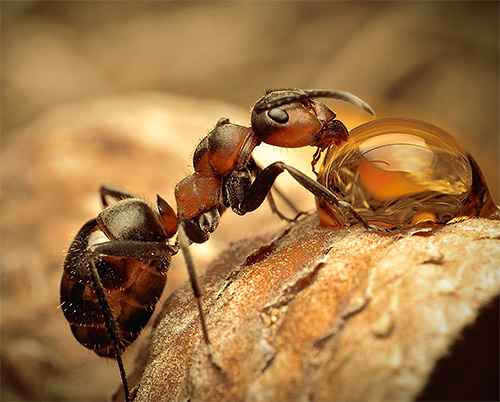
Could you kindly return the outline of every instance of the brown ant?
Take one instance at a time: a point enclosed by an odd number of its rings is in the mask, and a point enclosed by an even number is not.
[[[121,355],[125,348],[135,340],[151,316],[164,288],[171,257],[181,249],[185,258],[190,280],[197,303],[203,335],[211,362],[220,370],[212,356],[196,271],[188,247],[191,242],[204,243],[218,226],[221,214],[228,207],[241,216],[258,208],[267,196],[274,212],[284,218],[277,210],[270,192],[276,177],[285,170],[299,183],[319,199],[347,210],[363,226],[377,230],[385,230],[369,224],[346,202],[340,201],[335,194],[300,171],[282,162],[275,162],[262,170],[252,158],[253,149],[262,142],[280,147],[293,148],[307,146],[318,147],[312,162],[313,171],[322,151],[333,144],[338,145],[348,140],[348,131],[327,106],[312,99],[316,97],[336,98],[348,102],[373,114],[370,107],[354,95],[337,91],[306,91],[294,90],[269,91],[252,109],[251,128],[233,124],[227,119],[220,119],[215,128],[198,144],[193,157],[194,172],[175,186],[177,213],[158,195],[156,209],[132,193],[107,185],[101,187],[101,198],[104,209],[96,218],[86,223],[77,234],[66,255],[61,286],[61,305],[76,340],[100,356],[117,358],[126,400],[131,399]],[[168,243],[177,233],[175,244]],[[108,198],[115,199],[115,203],[109,203]]]

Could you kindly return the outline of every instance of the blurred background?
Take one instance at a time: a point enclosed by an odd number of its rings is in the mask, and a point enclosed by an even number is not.
[[[63,255],[80,226],[99,212],[98,185],[106,182],[128,188],[152,200],[157,192],[173,203],[173,186],[189,172],[190,158],[197,143],[223,116],[247,126],[250,108],[267,88],[287,87],[337,89],[352,92],[370,103],[379,117],[400,116],[418,118],[437,125],[455,135],[478,160],[497,205],[499,200],[499,6],[498,2],[296,2],[102,2],[2,1],[1,6],[1,165],[2,170],[1,207],[1,348],[2,400],[105,400],[120,384],[115,363],[99,358],[79,345],[73,338],[58,306]],[[265,207],[242,218],[228,213],[212,240],[195,251],[200,270],[231,241],[284,225]],[[284,151],[262,146],[257,157],[263,164],[281,159],[309,173],[312,150]],[[369,120],[369,116],[343,103],[326,101],[349,129]],[[280,183],[304,210],[314,210],[314,200],[305,191],[281,178]],[[175,257],[172,266],[166,295],[185,280],[182,258]],[[125,357],[128,367],[133,363],[134,345]]]

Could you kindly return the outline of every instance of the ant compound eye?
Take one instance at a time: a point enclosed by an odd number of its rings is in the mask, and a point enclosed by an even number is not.
[[[462,216],[491,216],[498,210],[492,200],[484,178],[476,162],[466,149],[451,135],[435,126],[418,120],[396,118],[375,120],[360,126],[351,131],[349,140],[337,148],[332,146],[328,151],[319,172],[318,181],[338,195],[341,200],[351,203],[358,213],[368,221],[383,223],[389,226],[404,226],[426,221],[445,223],[454,218]],[[348,225],[354,222],[351,215],[342,209],[318,200],[318,208],[323,225]]]
[[[287,123],[289,119],[289,115],[288,114],[285,110],[279,108],[275,108],[268,111],[267,114],[271,119],[277,123],[282,124],[283,124]]]

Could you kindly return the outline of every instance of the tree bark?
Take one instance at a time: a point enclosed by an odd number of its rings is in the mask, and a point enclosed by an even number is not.
[[[471,219],[432,230],[415,229],[383,235],[359,227],[336,229],[319,227],[317,215],[311,215],[274,234],[234,243],[210,265],[202,279],[204,305],[214,358],[225,372],[219,372],[210,363],[202,336],[194,298],[187,284],[168,298],[156,322],[149,345],[143,349],[133,375],[140,379],[135,390],[136,401],[167,400],[258,401],[355,400],[414,400],[424,389],[436,364],[449,350],[465,328],[474,322],[484,306],[491,304],[500,292],[500,221],[484,219]],[[498,322],[490,322],[496,341],[486,347],[489,356],[475,355],[462,370],[478,361],[490,358],[492,369],[469,374],[484,378],[482,390],[493,377],[493,395],[498,392],[498,343]]]

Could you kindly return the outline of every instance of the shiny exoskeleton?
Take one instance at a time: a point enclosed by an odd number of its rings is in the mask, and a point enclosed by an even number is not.
[[[152,315],[156,304],[163,291],[171,258],[178,250],[177,246],[170,245],[167,240],[175,234],[177,220],[175,214],[166,201],[158,196],[156,210],[132,193],[109,186],[101,186],[101,197],[104,208],[97,218],[89,221],[80,229],[67,252],[61,284],[61,304],[63,312],[76,339],[83,345],[102,357],[116,357],[123,383],[126,401],[130,399],[126,375],[120,353],[135,340]],[[114,198],[118,202],[108,205],[108,197]]]
[[[98,297],[95,293],[92,278],[92,265],[99,274],[99,279],[106,292],[107,303],[113,312],[119,339],[118,348],[120,352],[135,340],[152,315],[156,303],[163,291],[171,256],[177,252],[177,248],[168,244],[168,239],[174,235],[168,232],[162,222],[169,220],[162,211],[156,211],[144,201],[132,195],[111,205],[104,204],[105,208],[96,218],[86,223],[77,234],[66,256],[61,286],[61,301],[64,314],[76,339],[83,345],[91,349],[100,356],[115,357],[115,346],[109,337]],[[112,188],[104,185],[101,191],[105,196],[110,195]],[[158,206],[166,203],[159,198]]]
[[[245,127],[230,123],[228,119],[220,119],[216,126],[199,144],[194,153],[193,162],[195,172],[178,183],[175,189],[178,216],[180,220],[194,220],[205,235],[204,241],[217,226],[221,212],[228,206],[236,213],[242,215],[252,211],[259,207],[267,196],[277,176],[286,170],[298,182],[317,197],[340,207],[352,214],[356,220],[365,226],[374,228],[355,212],[347,202],[339,202],[336,195],[298,170],[281,162],[275,162],[263,170],[257,166],[252,157],[252,150],[262,142],[276,146],[290,148],[309,146],[318,147],[312,162],[313,169],[320,156],[321,152],[332,145],[338,145],[348,140],[348,130],[340,121],[335,119],[336,115],[324,104],[312,99],[312,97],[328,97],[344,100],[373,114],[371,108],[364,102],[351,94],[335,91],[316,91],[285,90],[270,92],[256,103],[252,111],[251,127]],[[187,234],[192,241],[196,240]]]
[[[86,223],[76,236],[66,256],[61,287],[61,302],[64,313],[77,340],[101,356],[117,358],[127,401],[130,395],[121,357],[122,351],[135,339],[148,321],[163,290],[171,257],[181,249],[184,255],[200,316],[200,321],[209,357],[216,368],[220,370],[211,355],[209,339],[200,298],[201,292],[188,246],[191,242],[204,243],[218,225],[220,216],[228,207],[241,216],[256,209],[268,197],[274,212],[283,217],[275,208],[270,191],[277,176],[285,170],[300,184],[319,199],[345,210],[366,227],[383,230],[369,224],[345,201],[340,201],[335,194],[300,171],[281,162],[275,162],[262,170],[252,158],[252,152],[261,142],[287,148],[308,146],[318,147],[312,161],[313,171],[322,151],[333,145],[339,145],[348,139],[348,131],[327,106],[313,99],[318,96],[343,100],[374,114],[367,104],[351,94],[335,91],[278,90],[269,92],[253,106],[250,128],[233,124],[223,117],[215,127],[197,146],[193,159],[194,173],[178,183],[175,189],[177,213],[158,195],[156,208],[151,206],[132,193],[109,186],[102,186],[101,193],[104,208],[97,218]],[[176,243],[168,243],[177,234]],[[107,199],[112,197],[116,202],[110,204]]]

